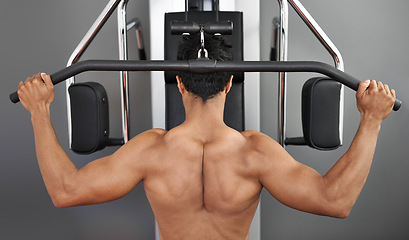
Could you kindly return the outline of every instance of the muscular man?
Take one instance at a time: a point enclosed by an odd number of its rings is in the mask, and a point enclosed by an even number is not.
[[[371,165],[381,123],[391,112],[396,93],[386,85],[373,80],[360,83],[356,96],[358,109],[361,114],[360,126],[349,149],[329,171],[323,176],[311,168],[296,161],[276,142],[264,134],[254,131],[237,132],[224,124],[223,115],[226,96],[232,85],[232,77],[226,74],[202,74],[182,73],[176,78],[186,112],[186,122],[171,130],[153,129],[136,136],[112,155],[91,162],[79,170],[68,157],[58,142],[50,118],[50,105],[55,97],[50,75],[38,74],[20,83],[18,93],[22,104],[30,112],[35,138],[37,158],[45,184],[55,206],[64,207],[102,203],[120,198],[128,193],[142,181],[148,198],[159,226],[161,240],[184,239],[248,239],[250,225],[260,199],[260,193],[263,187],[280,202],[292,208],[311,213],[341,218],[347,217],[365,183]],[[231,60],[231,49],[221,37],[207,37],[205,45],[211,58],[222,60]],[[182,59],[196,58],[200,43],[194,38],[182,44],[179,52]]]

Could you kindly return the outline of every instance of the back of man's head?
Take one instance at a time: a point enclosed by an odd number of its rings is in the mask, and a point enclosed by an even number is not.
[[[200,97],[205,102],[224,90],[232,73],[207,73],[203,74],[187,72],[180,72],[179,74],[187,91]],[[208,53],[209,60],[210,59],[221,61],[228,61],[232,60],[232,46],[226,39],[221,36],[217,36],[205,34],[205,41],[204,46]],[[200,38],[200,34],[197,34],[189,36],[184,36],[183,41],[179,46],[178,51],[178,60],[189,60],[198,58],[198,52],[201,47]]]

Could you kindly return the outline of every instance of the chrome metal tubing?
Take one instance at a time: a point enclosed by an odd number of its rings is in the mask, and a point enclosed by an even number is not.
[[[129,31],[133,28],[136,27],[134,28],[139,28],[141,25],[140,20],[137,18],[135,18],[133,19],[127,23],[127,31]]]
[[[136,37],[137,41],[138,48],[139,50],[143,50],[144,48],[144,44],[142,30],[142,26],[141,21],[137,18],[135,18],[127,23],[127,28],[126,26],[127,31],[129,31],[134,28],[135,28]],[[140,60],[144,60],[146,59],[142,59]]]
[[[344,71],[344,62],[340,52],[330,39],[325,33],[314,19],[300,2],[299,0],[288,0],[291,5],[297,13],[313,33],[323,45],[333,58],[335,63],[336,68],[342,71]]]
[[[185,21],[187,22],[188,21],[188,17],[189,5],[189,1],[187,0],[185,0]]]
[[[140,24],[136,26],[136,36],[138,45],[138,49],[141,50],[145,49],[144,48],[144,44],[142,31],[142,27]],[[140,57],[141,59],[141,56]]]
[[[68,67],[75,63],[79,61],[80,58],[92,41],[97,34],[117,7],[121,0],[110,0],[106,6],[83,38],[77,46],[71,55],[67,63],[67,67]],[[66,81],[66,96],[67,108],[68,128],[69,146],[71,149],[72,139],[71,110],[70,101],[70,97],[68,92],[68,88],[75,82],[75,77],[73,76]]]
[[[130,122],[129,101],[129,71],[121,71],[120,74],[121,99],[121,106],[122,128],[122,136],[124,140],[124,143],[128,142],[129,138],[129,126]],[[122,0],[118,8],[117,14],[118,24],[118,36],[119,58],[121,60],[128,60],[127,45],[127,27],[126,12],[126,8],[129,0]]]
[[[278,110],[278,142],[285,148],[286,130],[286,106],[287,102],[286,98],[287,88],[287,72],[279,72],[279,82],[278,105],[279,103]],[[279,43],[278,58],[279,61],[287,61],[288,57],[288,4],[287,0],[278,0],[280,7],[280,30],[278,34],[279,36],[278,45]]]
[[[344,62],[342,56],[337,48],[301,3],[297,0],[278,0],[280,7],[280,25],[279,40],[279,61],[287,61],[288,47],[288,1],[301,18],[330,54],[333,57],[336,68],[344,72]],[[278,121],[278,142],[285,148],[286,130],[286,109],[287,77],[286,73],[279,73],[279,91],[278,98],[279,96]],[[339,133],[341,146],[343,142],[343,130],[344,108],[344,86],[341,86],[340,101],[340,106]]]
[[[291,5],[297,13],[313,33],[333,58],[336,68],[344,72],[344,62],[342,56],[340,52],[335,45],[325,33],[319,25],[304,7],[299,0],[288,0]],[[340,99],[340,110],[339,117],[340,115],[339,124],[339,128],[340,144],[343,145],[343,131],[344,125],[343,127],[344,120],[343,122],[344,116],[344,86],[341,86]]]

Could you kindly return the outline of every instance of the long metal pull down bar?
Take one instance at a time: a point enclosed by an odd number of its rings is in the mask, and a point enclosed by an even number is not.
[[[57,84],[71,77],[83,72],[92,71],[184,71],[198,73],[223,72],[314,72],[323,74],[343,84],[356,91],[358,88],[360,81],[354,77],[325,63],[310,61],[287,61],[283,62],[271,61],[232,61],[200,60],[178,61],[161,60],[147,61],[99,60],[86,60],[72,65],[57,72],[51,75],[53,84]],[[15,103],[19,101],[17,92],[10,94],[10,100]],[[401,107],[401,100],[396,99],[394,109],[396,111]]]

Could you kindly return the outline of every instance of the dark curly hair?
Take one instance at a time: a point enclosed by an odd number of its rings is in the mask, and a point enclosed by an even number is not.
[[[205,102],[224,90],[232,74],[226,72],[210,73],[200,74],[202,73],[183,72],[179,72],[179,75],[187,91],[199,96]],[[228,61],[233,60],[232,53],[232,45],[224,38],[220,36],[205,34],[205,41],[204,45],[206,50],[207,50],[209,59],[212,59],[220,61]],[[178,60],[186,60],[197,59],[199,50],[201,46],[200,41],[200,33],[193,35],[183,37],[183,42],[179,45],[178,52]]]

